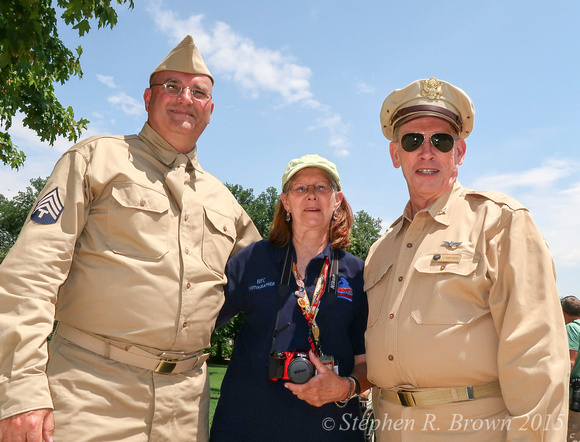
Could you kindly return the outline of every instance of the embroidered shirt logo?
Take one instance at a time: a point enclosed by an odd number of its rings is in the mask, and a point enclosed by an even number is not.
[[[351,302],[352,302],[353,295],[353,291],[345,277],[340,277],[338,282],[337,297],[340,298],[345,299]]]
[[[271,282],[266,281],[266,278],[260,278],[256,280],[256,284],[249,286],[247,290],[251,291],[263,289],[267,287],[271,287],[275,285],[275,282],[271,281]]]
[[[56,223],[64,208],[59,198],[58,187],[56,187],[42,198],[37,204],[31,216],[31,220],[37,223],[47,225]]]

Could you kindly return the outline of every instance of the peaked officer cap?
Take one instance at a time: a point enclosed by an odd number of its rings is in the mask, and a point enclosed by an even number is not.
[[[426,116],[432,116],[444,119],[453,125],[458,131],[460,138],[467,138],[473,129],[475,111],[473,103],[467,94],[461,89],[447,82],[433,78],[416,81],[404,88],[395,90],[388,95],[384,101],[380,114],[381,125],[384,136],[392,142],[395,128],[413,119]]]

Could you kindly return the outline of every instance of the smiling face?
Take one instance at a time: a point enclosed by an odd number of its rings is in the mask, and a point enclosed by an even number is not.
[[[298,196],[290,191],[287,193],[283,192],[280,197],[285,209],[291,213],[292,219],[292,228],[293,234],[304,234],[309,231],[318,232],[322,235],[328,235],[329,231],[330,221],[334,211],[341,203],[343,196],[342,192],[332,191],[326,194],[315,194],[313,186],[318,185],[331,186],[328,174],[324,170],[314,167],[308,167],[297,172],[292,178],[289,184],[289,190],[299,186],[309,186],[306,195]]]
[[[194,100],[188,90],[184,89],[179,96],[171,96],[166,93],[163,86],[154,86],[145,90],[144,95],[145,106],[148,113],[148,124],[179,152],[186,153],[192,150],[201,134],[209,123],[214,104],[211,100],[204,103]],[[183,86],[203,90],[211,94],[212,90],[212,84],[210,78],[205,75],[191,74],[173,71],[160,71],[153,76],[152,84],[159,84],[171,79],[179,81]]]
[[[457,178],[459,166],[463,163],[466,150],[464,139],[458,139],[450,152],[442,152],[436,149],[430,141],[431,134],[442,133],[451,134],[456,138],[456,133],[450,123],[437,117],[422,117],[410,121],[400,126],[396,132],[398,141],[404,135],[410,133],[421,133],[425,135],[425,140],[419,148],[412,152],[406,152],[399,141],[390,142],[390,155],[395,168],[401,168],[408,186],[413,215],[432,204],[435,200],[451,189]]]

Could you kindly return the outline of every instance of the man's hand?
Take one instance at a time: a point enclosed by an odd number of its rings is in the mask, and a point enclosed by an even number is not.
[[[39,409],[19,414],[0,420],[0,442],[53,442],[54,421],[53,411],[50,409]]]
[[[292,391],[299,399],[303,400],[312,405],[318,407],[330,402],[346,400],[350,390],[350,381],[337,375],[334,371],[327,368],[310,350],[309,358],[317,370],[317,375],[304,384],[285,383],[285,387]]]

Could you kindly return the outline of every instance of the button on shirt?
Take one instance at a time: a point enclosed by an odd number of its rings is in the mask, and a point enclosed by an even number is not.
[[[371,249],[365,267],[365,286],[369,300],[369,320],[366,335],[368,379],[382,389],[421,389],[470,386],[500,380],[503,399],[488,398],[449,406],[408,408],[380,402],[383,409],[393,420],[417,418],[416,427],[423,426],[417,413],[437,413],[441,410],[471,418],[496,416],[512,420],[513,439],[525,434],[528,440],[543,431],[537,426],[526,425],[526,419],[535,418],[551,429],[544,440],[563,440],[566,433],[550,427],[560,415],[565,418],[567,404],[564,400],[567,378],[565,333],[555,280],[554,264],[544,240],[538,231],[527,210],[516,201],[500,193],[468,191],[456,182],[454,187],[431,206],[411,219],[409,204],[404,214]],[[396,440],[429,440],[438,434],[425,432],[406,439],[405,430],[389,434]],[[465,433],[451,431],[441,438],[464,440]],[[450,429],[440,418],[439,427]],[[484,431],[477,440],[485,440]],[[552,424],[546,421],[552,415]]]
[[[29,406],[46,405],[50,398],[45,377],[40,375],[47,361],[45,338],[50,332],[56,302],[56,319],[88,333],[138,346],[154,353],[169,351],[192,353],[209,347],[215,319],[223,302],[223,286],[226,282],[225,265],[229,257],[260,237],[249,217],[222,183],[199,166],[195,149],[189,153],[189,182],[185,188],[182,211],[163,180],[178,153],[146,123],[140,135],[92,137],[74,146],[60,158],[41,196],[55,189],[64,209],[56,222],[47,224],[27,220],[20,237],[0,268],[0,308],[4,316],[0,341],[3,355],[14,354],[14,359],[2,357],[2,373],[7,373],[10,381],[0,384],[0,397],[7,398],[2,404],[2,412]],[[34,399],[29,391],[44,392],[41,399]]]

